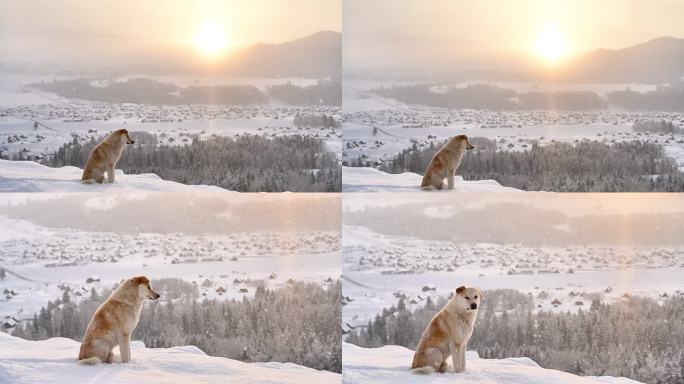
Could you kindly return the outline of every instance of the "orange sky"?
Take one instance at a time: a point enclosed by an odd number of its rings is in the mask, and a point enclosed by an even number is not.
[[[343,5],[344,60],[346,64],[370,65],[384,61],[409,61],[419,58],[425,61],[439,61],[441,56],[452,56],[460,61],[477,56],[533,56],[535,43],[541,30],[553,25],[566,36],[567,57],[600,48],[621,48],[662,36],[684,37],[684,1],[676,0],[462,0],[455,1],[447,0],[418,1],[408,0],[344,0]]]
[[[96,1],[62,0],[35,0],[27,1],[3,0],[0,4],[0,50],[3,58],[11,57],[15,59],[38,60],[47,56],[58,59],[62,56],[79,57],[101,53],[134,52],[138,50],[161,50],[194,49],[193,39],[205,22],[211,21],[222,26],[228,42],[227,50],[235,50],[260,42],[279,43],[323,30],[341,31],[341,5],[339,0],[245,0],[208,1],[196,0],[100,0]]]

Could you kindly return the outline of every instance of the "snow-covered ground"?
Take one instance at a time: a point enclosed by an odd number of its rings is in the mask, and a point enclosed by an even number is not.
[[[53,77],[2,75],[0,79],[0,152],[11,155],[21,152],[25,155],[42,157],[53,153],[58,147],[75,139],[81,142],[89,141],[93,137],[98,138],[116,129],[125,128],[132,132],[141,131],[157,134],[162,144],[173,145],[189,144],[193,138],[206,139],[214,135],[233,137],[246,134],[275,137],[299,134],[305,136],[322,139],[331,151],[341,156],[341,130],[316,127],[298,127],[294,125],[294,117],[299,114],[323,114],[340,119],[340,107],[330,106],[289,106],[271,105],[249,106],[171,105],[158,105],[96,102],[77,99],[69,99],[33,88],[30,84],[43,80],[51,81]],[[264,86],[270,84],[269,79],[233,79],[233,83],[242,84],[251,82]],[[183,84],[196,81],[173,78]],[[216,81],[201,80],[197,82],[215,84]],[[41,122],[34,129],[34,121]]]
[[[626,384],[639,382],[624,378],[579,376],[556,370],[542,368],[532,360],[525,357],[501,359],[480,359],[476,352],[467,351],[466,356],[466,372],[459,374],[448,372],[443,374],[419,375],[410,373],[410,366],[413,356],[413,351],[399,346],[386,346],[379,348],[363,348],[343,342],[343,382],[347,384],[418,383],[444,383],[517,384],[546,384],[550,383],[567,384]]]
[[[144,274],[152,279],[177,278],[196,284],[201,299],[231,299],[253,294],[259,284],[269,288],[281,287],[290,280],[311,282],[327,286],[340,276],[339,194],[266,194],[134,192],[124,194],[103,192],[99,194],[3,194],[0,198],[0,266],[7,274],[0,282],[0,320],[8,316],[20,321],[29,318],[50,300],[60,298],[65,290],[70,290],[75,300],[89,293],[91,289],[101,290],[112,286],[124,278]]]
[[[343,161],[352,161],[360,157],[377,164],[390,159],[402,150],[415,144],[422,149],[458,134],[466,134],[471,137],[483,137],[497,141],[499,150],[522,151],[530,148],[535,141],[543,145],[553,142],[573,142],[589,140],[602,142],[608,144],[620,142],[638,141],[661,144],[668,155],[676,160],[684,171],[684,134],[657,134],[635,133],[632,128],[633,122],[639,120],[661,120],[670,121],[677,127],[684,128],[684,114],[675,112],[641,112],[607,111],[589,112],[501,111],[440,108],[406,104],[374,94],[370,90],[384,84],[373,82],[345,82],[343,94]],[[604,89],[597,85],[585,85],[591,89]]]
[[[415,173],[407,172],[400,174],[391,174],[368,167],[343,167],[343,175],[342,188],[343,192],[421,192],[420,186],[423,177]],[[508,187],[501,186],[497,181],[493,180],[466,181],[460,176],[456,176],[454,190],[432,191],[430,192],[521,192],[520,190]]]
[[[534,193],[508,194],[463,193],[454,198],[448,195],[369,193],[348,195],[343,202],[342,256],[344,308],[342,325],[345,329],[366,324],[385,308],[395,305],[401,297],[410,307],[423,306],[427,298],[447,297],[458,285],[476,286],[485,289],[514,289],[529,295],[537,309],[548,311],[575,311],[588,308],[595,297],[607,303],[621,299],[624,294],[644,296],[658,300],[684,294],[684,244],[672,230],[662,237],[663,245],[641,243],[639,238],[612,236],[635,224],[630,215],[648,214],[648,226],[659,232],[682,225],[684,198],[671,194],[631,194],[627,195]],[[596,218],[624,216],[621,224],[604,224]],[[454,217],[462,217],[463,222],[453,221]],[[535,226],[529,222],[545,220]],[[482,238],[470,239],[474,233]]]
[[[64,338],[55,338],[42,341],[28,341],[0,332],[0,382],[16,384],[71,383],[155,383],[224,383],[228,382],[245,383],[338,383],[342,380],[339,374],[326,371],[320,371],[290,363],[246,363],[225,358],[208,356],[198,348],[191,346],[164,348],[146,348],[142,342],[131,342],[132,361],[128,364],[105,364],[93,366],[79,365],[76,361],[80,345],[78,342]]]
[[[29,192],[95,192],[118,191],[122,192],[145,191],[164,191],[168,192],[189,191],[226,191],[216,186],[194,185],[187,185],[171,181],[163,180],[155,174],[125,175],[122,170],[116,170],[116,179],[114,184],[85,184],[80,182],[83,170],[79,168],[70,166],[55,168],[45,166],[32,161],[12,161],[0,159],[0,192],[12,192],[16,193]]]

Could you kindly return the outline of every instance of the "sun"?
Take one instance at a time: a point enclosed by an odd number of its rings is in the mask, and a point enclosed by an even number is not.
[[[558,62],[566,56],[568,52],[568,48],[566,35],[554,25],[548,25],[539,31],[534,47],[535,53],[542,59],[548,63],[552,64]]]
[[[196,47],[204,54],[210,56],[217,56],[223,52],[228,47],[228,42],[223,28],[220,24],[213,21],[205,21],[202,25],[199,31],[195,36],[193,41]]]

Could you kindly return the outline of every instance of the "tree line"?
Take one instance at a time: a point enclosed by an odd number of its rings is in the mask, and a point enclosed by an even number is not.
[[[116,103],[159,104],[171,105],[182,104],[248,105],[255,105],[266,104],[272,101],[284,103],[288,105],[326,105],[337,106],[341,105],[341,83],[334,81],[320,80],[315,84],[300,86],[288,82],[284,84],[268,86],[264,91],[252,85],[193,86],[181,87],[174,84],[161,82],[157,80],[144,78],[135,78],[119,82],[112,82],[101,86],[93,85],[93,79],[81,78],[80,79],[58,80],[31,85],[43,91],[52,92],[64,97]]]
[[[339,280],[327,288],[315,283],[290,282],[286,286],[273,290],[257,287],[254,296],[230,300],[206,299],[199,301],[198,286],[179,279],[160,279],[152,282],[152,286],[161,294],[161,300],[147,302],[143,307],[138,324],[132,336],[132,340],[142,340],[148,348],[166,348],[174,346],[194,345],[209,355],[225,357],[247,362],[290,362],[321,370],[341,372],[341,284]],[[65,290],[61,299],[51,301],[28,321],[20,323],[13,332],[14,336],[30,340],[42,340],[54,337],[65,337],[80,341],[90,319],[99,305],[110,295],[111,289],[99,293],[93,288],[89,294],[76,303],[71,290]]]
[[[505,186],[534,191],[577,192],[679,192],[684,191],[684,173],[678,170],[676,162],[666,155],[662,145],[644,142],[625,142],[609,144],[593,141],[584,141],[573,143],[553,142],[543,146],[533,142],[530,148],[520,151],[497,150],[495,141],[477,137],[473,142],[476,149],[465,154],[457,173],[467,180],[493,179]],[[445,142],[438,142],[421,149],[414,143],[389,160],[377,166],[380,170],[391,173],[412,172],[423,174],[433,155]],[[355,166],[371,166],[367,160],[359,158],[348,165]]]
[[[384,87],[372,91],[381,96],[395,99],[404,103],[448,108],[467,109],[515,110],[588,111],[605,109],[611,106],[632,111],[684,111],[684,82],[666,86],[658,86],[655,90],[640,92],[629,88],[608,92],[604,97],[593,91],[537,91],[523,92],[486,84],[472,84],[462,87],[450,87],[442,92],[434,92],[431,84],[419,84]]]
[[[468,349],[478,352],[481,358],[529,357],[543,367],[560,370],[580,375],[619,376],[656,384],[678,384],[684,380],[684,352],[680,346],[684,337],[684,299],[681,295],[665,299],[660,304],[655,299],[625,296],[621,301],[610,304],[603,303],[598,299],[593,300],[588,310],[560,312],[534,311],[532,297],[514,290],[492,290],[486,292]],[[385,345],[399,345],[412,349],[417,346],[420,336],[434,314],[445,305],[447,299],[441,298],[435,303],[429,296],[424,305],[415,305],[413,309],[401,298],[397,304],[385,309],[364,327],[352,330],[346,337],[346,341],[364,347],[377,347]]]
[[[213,136],[205,140],[194,137],[187,144],[179,145],[160,144],[157,135],[144,132],[131,132],[137,143],[126,147],[117,166],[128,174],[155,173],[163,179],[193,185],[201,184],[217,186],[231,190],[243,192],[339,192],[341,188],[341,168],[335,154],[329,151],[322,140],[300,135],[292,135],[270,138],[254,135],[243,135],[233,138],[221,136]],[[41,160],[43,164],[53,167],[70,166],[83,167],[92,150],[105,136],[82,143],[76,139],[59,147],[54,154]]]

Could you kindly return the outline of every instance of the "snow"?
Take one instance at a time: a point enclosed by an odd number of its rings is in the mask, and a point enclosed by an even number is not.
[[[116,383],[187,383],[191,382],[214,383],[236,382],[245,383],[335,383],[340,381],[340,374],[324,371],[320,371],[290,363],[246,363],[224,358],[207,356],[196,347],[186,346],[167,348],[146,348],[142,342],[131,342],[132,363],[128,364],[117,363],[88,366],[76,364],[80,343],[66,338],[57,338],[41,341],[29,341],[0,333],[0,382],[17,384],[48,383],[77,383],[81,382]]]
[[[49,167],[30,161],[18,161],[0,160],[0,192],[92,192],[115,191],[127,192],[138,191],[164,191],[168,192],[191,191],[226,191],[221,188],[213,186],[197,185],[186,185],[175,182],[163,180],[158,176],[154,174],[125,175],[122,170],[116,170],[116,179],[114,184],[87,184],[81,183],[82,169],[71,166],[56,168]]]
[[[530,384],[588,384],[592,383],[613,384],[639,383],[626,378],[602,377],[583,377],[560,371],[542,368],[532,360],[525,357],[501,359],[480,359],[475,352],[467,351],[466,356],[466,372],[461,374],[452,373],[425,375],[418,375],[410,373],[410,365],[414,352],[401,346],[386,346],[379,348],[363,348],[347,343],[343,343],[343,382],[347,384],[364,383],[387,384],[404,383],[446,383],[513,384],[519,383]]]
[[[0,294],[0,317],[13,316],[19,320],[28,319],[50,300],[59,299],[67,288],[72,292],[72,298],[77,301],[93,289],[100,291],[111,287],[123,278],[143,274],[153,279],[174,278],[197,284],[200,298],[227,300],[253,295],[258,284],[272,290],[285,286],[289,279],[326,285],[340,276],[339,194],[254,193],[138,192],[123,193],[107,191],[100,193],[38,193],[0,194],[0,266],[8,272],[6,278],[0,280],[0,293],[6,289],[17,293],[8,297]],[[265,212],[277,212],[276,216],[263,220]],[[87,278],[97,276],[101,281],[88,283]],[[279,214],[294,207],[297,211],[286,215]],[[296,208],[306,206],[306,210]]]
[[[684,115],[680,112],[628,112],[616,110],[588,111],[500,111],[444,108],[407,104],[370,92],[382,86],[403,85],[412,83],[396,81],[388,82],[364,80],[360,81],[346,81],[343,91],[344,123],[342,160],[350,162],[363,155],[365,161],[374,162],[389,161],[401,151],[415,144],[420,149],[428,148],[432,144],[437,144],[456,134],[466,134],[470,137],[482,137],[497,141],[499,151],[520,151],[529,150],[533,143],[547,145],[553,142],[575,142],[589,140],[608,144],[637,141],[663,145],[667,155],[676,161],[680,169],[684,171],[684,133],[669,135],[652,133],[642,134],[633,131],[632,126],[636,120],[663,120],[672,122],[676,127],[684,128]],[[585,89],[601,93],[612,90],[612,86],[596,84],[569,85],[549,84],[543,89],[568,90]],[[538,84],[517,84],[514,88],[520,90],[538,88]],[[623,89],[630,84],[619,85],[617,89]],[[511,84],[499,84],[505,88]]]
[[[364,325],[384,309],[396,304],[402,296],[411,308],[424,306],[425,300],[448,296],[458,284],[478,287],[486,290],[513,289],[530,295],[537,310],[560,312],[586,310],[594,297],[607,304],[621,300],[624,294],[650,298],[658,301],[681,294],[684,263],[684,242],[673,233],[648,242],[611,240],[612,228],[599,229],[596,223],[604,217],[620,216],[630,223],[632,215],[651,215],[650,227],[659,228],[679,228],[684,210],[684,200],[674,194],[566,194],[538,192],[508,194],[490,193],[464,193],[455,195],[420,193],[372,193],[346,194],[343,203],[342,256],[344,308],[342,316],[345,328]],[[465,217],[469,225],[485,235],[478,239],[461,236],[459,226],[447,225],[455,215]],[[538,233],[538,226],[527,227],[519,212],[529,212],[529,219],[550,227],[548,232]],[[553,242],[556,231],[565,233],[563,241]],[[533,212],[548,212],[544,219]],[[437,289],[423,292],[425,286]],[[553,304],[557,298],[562,304]]]
[[[421,192],[420,186],[423,177],[419,174],[408,172],[400,174],[391,174],[383,172],[374,168],[366,167],[343,167],[343,175],[342,188],[343,192]],[[494,180],[465,181],[462,177],[457,175],[455,178],[455,186],[453,192],[521,192],[520,190],[508,187],[504,187]],[[437,192],[448,192],[446,190]]]

